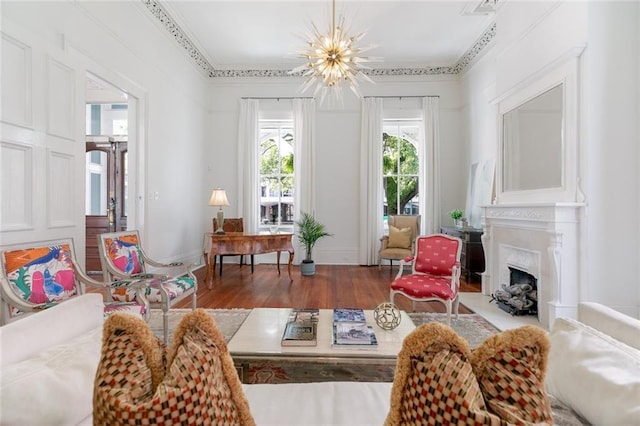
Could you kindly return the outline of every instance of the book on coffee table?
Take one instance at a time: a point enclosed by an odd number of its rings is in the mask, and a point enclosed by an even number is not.
[[[317,326],[319,315],[319,309],[292,309],[285,327],[281,343],[282,346],[317,346]]]
[[[362,348],[375,349],[378,344],[373,328],[367,324],[364,312],[364,310],[355,308],[335,308],[333,315],[333,323],[332,346],[346,348]]]
[[[365,313],[363,309],[355,308],[336,308],[333,312],[333,319],[334,323],[339,322],[353,322],[366,323]]]

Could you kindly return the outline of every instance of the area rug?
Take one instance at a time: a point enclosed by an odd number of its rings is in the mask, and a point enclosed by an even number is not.
[[[238,372],[242,381],[246,383],[276,383],[332,381],[346,381],[389,382],[393,381],[395,366],[374,363],[365,365],[358,364],[298,362],[288,360],[280,362],[272,361],[262,361],[237,359]],[[461,336],[467,340],[472,348],[476,347],[488,337],[500,331],[478,314],[460,314],[458,319],[452,318],[451,327]],[[231,339],[251,311],[250,309],[206,309],[213,317],[217,325],[227,342]],[[410,317],[416,326],[434,321],[446,323],[446,314],[434,313],[408,313]],[[189,309],[171,309],[169,315],[169,342],[171,342],[173,331]],[[149,324],[152,330],[158,337],[162,338],[162,312],[154,309],[150,314]]]
[[[500,330],[480,315],[476,314],[459,314],[457,319],[452,314],[451,323],[451,328],[468,342],[471,348],[475,348],[481,344],[487,338],[500,331]],[[439,322],[445,324],[447,323],[447,314],[443,313],[422,313],[407,313],[416,326],[432,322]]]

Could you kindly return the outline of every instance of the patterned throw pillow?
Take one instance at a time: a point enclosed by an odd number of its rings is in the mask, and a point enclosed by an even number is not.
[[[479,348],[472,352],[464,339],[459,336],[448,326],[435,322],[420,326],[404,340],[402,349],[399,353],[392,391],[390,410],[384,425],[428,425],[457,424],[461,425],[552,424],[551,409],[544,392],[544,376],[548,343],[544,331],[535,327],[525,327],[504,332],[484,342]]]
[[[144,321],[127,315],[115,314],[107,319],[104,326],[102,354],[95,379],[93,419],[94,424],[170,424],[193,425],[232,424],[255,425],[232,360],[229,354],[223,337],[218,330],[212,317],[203,310],[196,310],[186,315],[180,323],[174,334],[173,344],[167,355],[165,366],[162,346]]]
[[[411,239],[412,233],[410,228],[404,228],[400,229],[393,226],[389,224],[389,233],[388,248],[396,248],[411,249],[412,242]]]
[[[517,329],[504,331],[489,338],[473,351],[470,361],[489,409],[508,422],[518,424],[534,423],[539,424],[553,424],[551,405],[546,395],[544,379],[546,373],[548,356],[550,345],[546,332],[539,327],[531,326],[524,326]]]

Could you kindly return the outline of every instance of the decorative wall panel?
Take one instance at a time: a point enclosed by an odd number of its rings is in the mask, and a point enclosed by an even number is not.
[[[2,202],[0,208],[0,230],[7,231],[30,229],[33,225],[33,148],[25,145],[16,144],[2,141],[0,145],[1,177],[1,196]]]
[[[75,74],[74,70],[50,58],[49,60],[48,99],[49,106],[48,111],[48,134],[74,140],[74,126],[75,108],[74,104],[75,94]]]
[[[30,47],[14,39],[3,33],[0,47],[1,79],[1,114],[0,118],[3,122],[25,127],[32,127],[32,52]]]
[[[77,186],[74,172],[76,169],[74,156],[49,150],[47,152],[47,175],[46,182],[47,186],[48,224],[49,227],[71,227],[75,226],[74,219],[75,204],[77,199]]]

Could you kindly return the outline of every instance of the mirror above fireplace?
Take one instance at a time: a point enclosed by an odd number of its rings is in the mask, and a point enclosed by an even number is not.
[[[563,85],[560,84],[509,111],[504,114],[502,119],[503,125],[502,130],[503,134],[502,191],[512,191],[533,190],[562,187],[563,152],[562,148],[563,136]]]
[[[584,199],[578,185],[578,157],[577,153],[578,137],[578,87],[581,47],[569,51],[552,63],[528,76],[497,98],[499,132],[496,196],[496,204],[530,203],[541,204],[575,202],[582,203]]]

